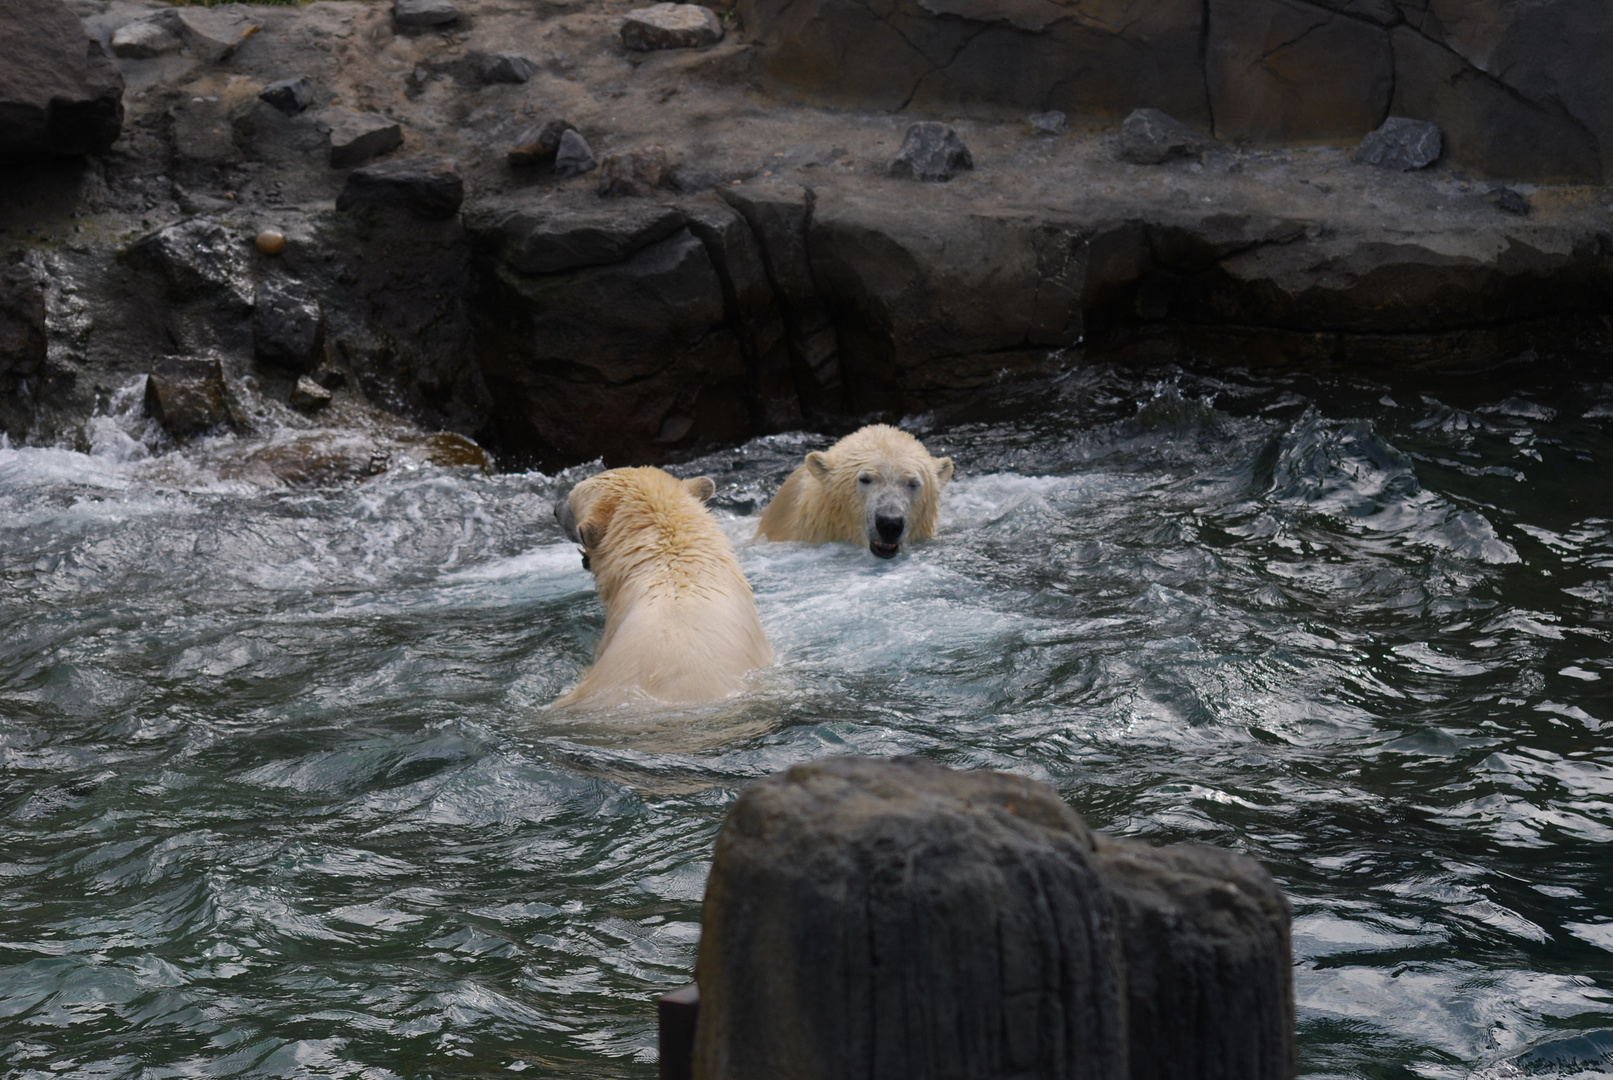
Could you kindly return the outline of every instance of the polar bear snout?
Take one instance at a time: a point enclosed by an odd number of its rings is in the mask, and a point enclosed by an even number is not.
[[[884,558],[894,557],[898,552],[907,524],[905,515],[895,515],[876,513],[874,517],[874,527],[869,538],[871,551],[877,556]]]

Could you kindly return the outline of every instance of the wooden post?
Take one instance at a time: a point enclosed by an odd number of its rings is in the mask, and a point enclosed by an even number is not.
[[[1259,864],[1228,852],[1198,847],[1155,849],[1094,834],[1050,787],[1011,774],[952,771],[919,759],[838,758],[800,766],[747,787],[723,824],[708,881],[697,967],[700,997],[692,1075],[700,1080],[908,1080],[1020,1077],[1038,1080],[1142,1080],[1157,1077],[1286,1080],[1294,1075],[1294,1022],[1286,900]]]

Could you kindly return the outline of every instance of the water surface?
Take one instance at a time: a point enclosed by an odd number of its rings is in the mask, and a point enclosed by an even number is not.
[[[770,436],[678,467],[710,474],[780,662],[731,703],[647,716],[558,716],[544,709],[584,668],[604,622],[588,575],[551,520],[551,500],[578,477],[399,468],[356,486],[272,491],[219,478],[227,443],[159,453],[135,409],[98,421],[94,453],[0,446],[0,1063],[7,1076],[654,1076],[654,996],[690,979],[709,849],[726,808],[747,781],[825,754],[919,754],[956,767],[1012,769],[1050,782],[1094,825],[1158,842],[1200,841],[1253,854],[1293,897],[1302,1072],[1307,1076],[1595,1076],[1613,1072],[1613,484],[1613,385],[1603,359],[1525,359],[1492,373],[1306,376],[1093,366],[996,404],[908,420],[934,451],[957,459],[938,538],[885,563],[861,549],[750,543],[758,508],[820,434]]]

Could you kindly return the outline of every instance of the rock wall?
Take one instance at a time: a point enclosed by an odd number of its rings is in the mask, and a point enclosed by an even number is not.
[[[1357,141],[1390,114],[1433,121],[1446,132],[1447,163],[1477,175],[1510,179],[1599,181],[1613,172],[1613,81],[1605,76],[1605,58],[1613,53],[1613,7],[1597,0],[988,0],[741,0],[739,8],[750,38],[761,47],[760,69],[773,84],[810,100],[851,107],[924,110],[951,115],[1058,109],[1093,122],[1113,121],[1140,107],[1155,107],[1228,141],[1256,146]]]

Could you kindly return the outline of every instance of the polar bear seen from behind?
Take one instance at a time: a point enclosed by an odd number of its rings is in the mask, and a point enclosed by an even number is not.
[[[645,696],[669,703],[697,703],[737,693],[748,671],[771,664],[772,658],[750,588],[728,540],[703,503],[715,493],[713,481],[704,477],[680,481],[657,467],[613,469],[584,480],[555,504],[555,516],[569,537],[583,546],[584,566],[592,570],[607,619],[594,664],[556,705],[617,705]]]
[[[808,453],[804,464],[794,470],[765,509],[757,533],[775,541],[866,543],[877,557],[893,558],[904,540],[933,537],[942,490],[954,474],[952,458],[933,458],[917,438],[893,426],[869,425],[840,440],[827,451]]]

